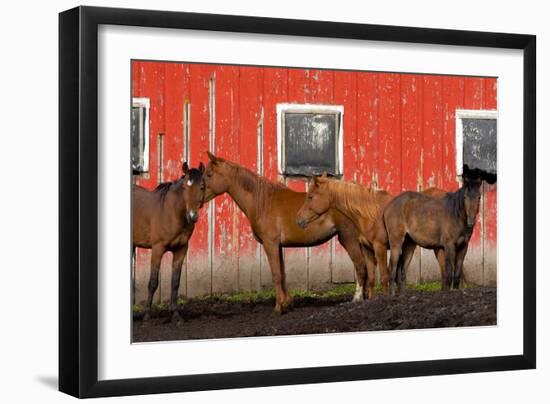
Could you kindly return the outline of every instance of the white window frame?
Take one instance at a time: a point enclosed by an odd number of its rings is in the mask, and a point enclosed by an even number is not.
[[[463,126],[462,119],[495,119],[497,122],[497,134],[498,132],[498,110],[475,110],[457,109],[455,112],[455,117],[456,127],[455,131],[456,141],[456,176],[458,181],[461,182],[461,177],[463,173]]]
[[[344,106],[342,105],[313,104],[280,103],[276,105],[277,117],[277,144],[278,170],[279,174],[284,175],[283,158],[283,113],[304,113],[329,114],[340,113],[339,125],[336,144],[338,149],[337,152],[337,175],[342,176],[344,171],[343,162],[343,145],[344,133],[343,129],[344,113]]]
[[[132,107],[143,107],[145,111],[144,141],[143,160],[143,173],[149,173],[149,161],[150,125],[149,117],[150,107],[150,99],[146,97],[132,97]]]

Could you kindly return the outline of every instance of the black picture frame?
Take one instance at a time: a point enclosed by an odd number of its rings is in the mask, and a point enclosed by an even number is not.
[[[314,383],[525,369],[536,368],[536,141],[536,36],[527,35],[312,21],[160,11],[83,7],[79,7],[60,13],[59,18],[59,314],[59,390],[77,397],[96,397]],[[98,227],[98,28],[100,24],[284,35],[465,46],[518,49],[523,50],[523,130],[524,153],[523,158],[523,222],[523,354],[507,356],[306,368],[98,381]]]

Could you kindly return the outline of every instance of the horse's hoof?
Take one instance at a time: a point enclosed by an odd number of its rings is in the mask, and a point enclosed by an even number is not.
[[[364,297],[361,293],[361,295],[357,295],[358,294],[354,295],[354,296],[352,300],[353,303],[362,303],[364,301]]]
[[[183,319],[181,317],[178,312],[174,312],[171,319],[171,323],[177,327],[182,327],[184,323]]]
[[[287,312],[291,310],[293,308],[294,302],[293,298],[292,297],[288,297],[285,301],[282,306],[283,312]]]
[[[275,315],[279,316],[283,314],[282,307],[280,304],[276,304],[275,309],[274,307],[274,311]]]

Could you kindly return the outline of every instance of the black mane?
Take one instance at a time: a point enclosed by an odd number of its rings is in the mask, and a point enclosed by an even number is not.
[[[198,169],[192,167],[187,174],[187,176],[183,175],[178,180],[165,182],[159,184],[153,191],[158,194],[162,201],[164,200],[172,185],[183,181],[186,177],[190,180],[194,182],[202,180],[202,172]]]
[[[465,187],[461,187],[458,191],[454,192],[449,192],[444,198],[444,204],[447,211],[451,214],[456,217],[462,217],[464,213],[464,199]]]
[[[164,182],[159,184],[154,190],[154,192],[158,194],[161,200],[164,200],[171,186],[174,182],[175,181],[170,181],[168,182]]]

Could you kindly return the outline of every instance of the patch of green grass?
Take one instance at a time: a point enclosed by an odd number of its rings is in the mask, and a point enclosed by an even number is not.
[[[178,306],[182,306],[193,300],[198,301],[212,300],[223,301],[238,303],[265,303],[275,301],[275,290],[271,288],[260,291],[239,292],[231,294],[221,293],[200,296],[189,299],[178,298],[177,302]],[[353,296],[355,289],[355,283],[339,284],[325,291],[311,291],[300,289],[294,289],[290,291],[291,296],[298,298],[315,298],[320,299],[349,297]],[[412,291],[431,292],[439,291],[441,288],[440,281],[416,284],[407,284],[407,289]],[[157,303],[153,304],[153,310],[168,310],[169,304],[165,302],[159,304]],[[143,305],[137,304],[132,307],[133,313],[141,313],[144,309]],[[381,285],[376,285],[375,290],[378,294],[382,292]]]
[[[433,292],[440,291],[441,289],[441,284],[438,280],[434,282],[423,283],[413,284],[407,284],[407,289],[409,290],[416,291],[429,292]]]

